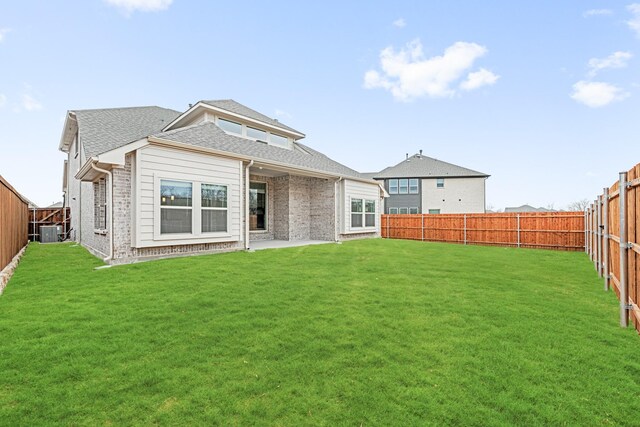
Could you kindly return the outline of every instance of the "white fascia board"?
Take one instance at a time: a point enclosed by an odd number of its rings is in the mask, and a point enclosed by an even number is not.
[[[162,129],[162,133],[171,129],[174,125],[193,113],[196,109],[200,108],[219,113],[225,116],[236,118],[246,122],[250,122],[288,135],[294,137],[294,140],[301,139],[307,135],[279,127],[274,125],[226,110],[209,105],[200,101],[171,122],[166,127]]]
[[[126,145],[101,154],[97,156],[98,162],[102,164],[107,164],[123,166],[125,165],[125,160],[126,154],[150,144],[147,138],[144,138],[139,140],[132,142]]]
[[[73,141],[73,136],[77,130],[77,121],[75,115],[72,111],[67,111],[60,140],[59,146],[59,150],[63,152],[68,153],[70,146]],[[69,137],[69,132],[72,132],[70,136]]]

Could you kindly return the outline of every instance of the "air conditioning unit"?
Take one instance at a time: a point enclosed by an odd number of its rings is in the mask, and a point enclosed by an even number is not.
[[[63,233],[62,226],[51,225],[53,226],[40,226],[40,243],[55,243],[60,241],[59,238]]]

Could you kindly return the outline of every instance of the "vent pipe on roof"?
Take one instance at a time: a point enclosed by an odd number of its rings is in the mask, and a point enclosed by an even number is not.
[[[421,149],[420,148],[418,158],[421,158],[423,150]]]
[[[407,152],[406,155],[406,160],[408,160],[408,156],[409,157]]]

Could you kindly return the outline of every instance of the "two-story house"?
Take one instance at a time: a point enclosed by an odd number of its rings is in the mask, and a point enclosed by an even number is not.
[[[421,151],[413,156],[408,156],[401,162],[376,173],[368,173],[364,175],[384,183],[384,187],[389,194],[384,203],[384,213],[388,214],[449,213],[484,213],[486,204],[486,180],[490,175],[422,155]]]

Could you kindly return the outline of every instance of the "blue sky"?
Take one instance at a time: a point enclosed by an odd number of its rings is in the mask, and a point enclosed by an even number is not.
[[[42,206],[60,200],[63,154],[57,151],[65,110],[73,109],[155,105],[181,110],[200,99],[234,99],[306,133],[306,144],[363,173],[383,169],[422,149],[426,155],[491,174],[487,184],[487,202],[495,208],[528,204],[561,208],[574,201],[593,197],[617,178],[617,173],[640,162],[640,5],[629,1],[555,1],[277,2],[227,2],[172,0],[86,0],[61,2],[41,1],[12,2],[0,11],[0,125],[3,129],[0,173],[26,196]]]

